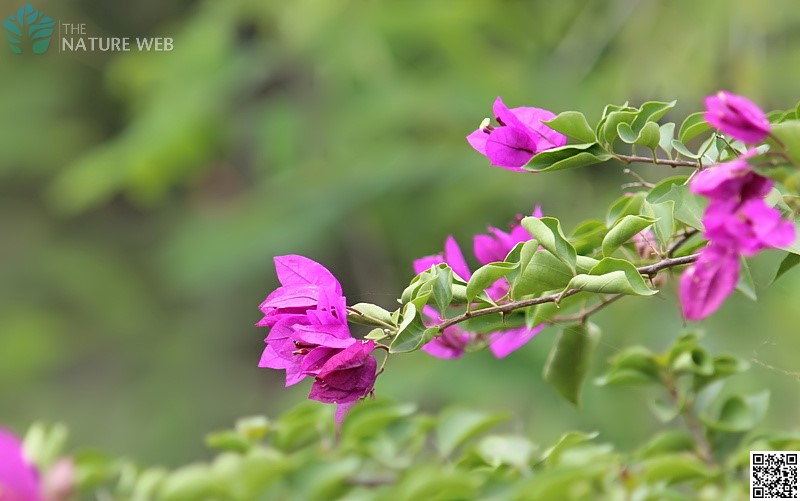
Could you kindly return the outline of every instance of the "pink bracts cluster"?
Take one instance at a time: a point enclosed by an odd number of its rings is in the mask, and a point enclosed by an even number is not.
[[[481,264],[505,260],[506,256],[517,243],[528,241],[533,237],[516,221],[507,232],[493,227],[489,227],[489,233],[476,235],[473,240],[473,253]],[[424,345],[422,349],[431,355],[440,358],[458,358],[463,355],[468,345],[475,340],[475,335],[454,325],[445,329],[442,334]],[[445,263],[462,279],[468,281],[472,275],[461,250],[454,238],[450,235],[446,240],[443,253],[424,257],[414,261],[414,271],[418,274],[436,264]],[[524,326],[495,332],[489,335],[489,349],[498,358],[503,358],[524,345],[534,336],[544,328],[543,324],[530,329]],[[509,284],[505,278],[500,278],[485,291],[492,300],[499,300],[509,292]],[[423,310],[424,315],[438,323],[441,315],[432,306],[426,306]],[[533,214],[536,217],[542,217],[541,209],[537,206]]]
[[[498,126],[492,126],[488,119],[476,130],[467,136],[467,140],[473,148],[488,158],[493,166],[498,166],[512,171],[525,172],[523,168],[538,152],[566,145],[567,140],[566,136],[546,126],[543,122],[551,120],[557,116],[548,110],[532,107],[520,107],[508,109],[499,96],[493,104],[493,113]]]
[[[39,475],[36,467],[25,458],[21,442],[10,431],[0,428],[0,501],[43,501]]]
[[[751,257],[765,248],[791,245],[796,238],[794,226],[791,221],[784,220],[778,210],[766,204],[764,198],[772,188],[773,181],[753,171],[748,162],[758,152],[750,150],[737,159],[711,167],[698,173],[690,183],[691,192],[707,197],[710,201],[703,218],[705,229],[704,235],[709,241],[709,245],[703,249],[697,261],[683,273],[680,284],[680,295],[683,312],[687,319],[697,321],[709,316],[719,308],[738,283],[740,270],[740,256]],[[746,98],[722,92],[706,99],[706,118],[711,124],[735,138],[750,143],[762,140],[770,133],[769,123],[761,110]]]
[[[276,270],[281,286],[270,294],[259,307],[265,316],[256,325],[271,327],[259,366],[286,370],[286,387],[295,384],[307,377],[315,378],[308,398],[337,405],[337,422],[341,421],[348,409],[364,396],[372,392],[376,377],[377,361],[371,354],[375,346],[374,340],[364,341],[352,338],[347,321],[346,302],[340,283],[324,266],[299,254],[274,257]]]

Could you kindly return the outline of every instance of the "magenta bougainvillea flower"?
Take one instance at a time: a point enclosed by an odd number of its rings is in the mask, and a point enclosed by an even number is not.
[[[0,427],[0,501],[42,501],[39,476],[36,467],[26,460],[21,443],[14,434]]]
[[[493,227],[488,228],[489,234],[483,234],[475,235],[473,239],[473,247],[475,256],[481,264],[487,264],[491,262],[503,261],[512,248],[518,243],[529,241],[532,237],[520,224],[521,217],[519,217],[511,225],[509,233]],[[534,210],[532,216],[539,218],[543,217],[541,207],[537,205]]]
[[[537,334],[544,329],[545,324],[541,324],[530,329],[525,326],[495,332],[490,335],[489,342],[489,349],[496,358],[504,358],[526,344]]]
[[[353,402],[372,391],[376,377],[377,362],[371,354],[375,347],[374,340],[357,341],[346,348],[337,352],[323,363],[316,372],[316,377],[309,398],[323,402],[340,404]]]
[[[706,113],[705,120],[714,127],[726,134],[747,144],[754,144],[763,141],[770,132],[771,128],[770,123],[765,114],[759,107],[746,98],[726,91],[721,91],[716,94],[705,98]]]
[[[680,284],[680,296],[683,312],[687,319],[695,321],[703,319],[717,310],[736,287],[740,272],[740,256],[751,257],[766,248],[788,246],[795,241],[795,225],[790,221],[784,220],[778,210],[766,204],[764,198],[773,186],[773,181],[751,170],[748,159],[756,154],[755,150],[750,150],[737,159],[711,167],[698,173],[691,182],[690,188],[692,192],[709,198],[709,204],[703,216],[704,234],[711,244],[702,250],[697,261],[684,272]]]
[[[264,318],[256,325],[272,327],[281,318],[288,315],[306,314],[305,312],[316,307],[319,300],[320,291],[325,291],[341,296],[342,292],[341,286],[334,276],[324,267],[314,261],[299,255],[275,256],[274,262],[281,287],[272,292],[260,305],[260,309],[264,314]]]
[[[521,216],[511,225],[509,233],[490,226],[488,234],[476,235],[473,240],[473,251],[478,261],[482,264],[504,260],[516,244],[530,240],[532,236],[519,223]],[[429,342],[421,348],[431,355],[440,358],[458,358],[464,355],[466,347],[478,337],[456,326],[448,328],[439,336]],[[414,271],[418,274],[436,264],[445,263],[459,276],[465,280],[469,280],[471,273],[461,250],[454,238],[450,235],[446,240],[444,253],[424,257],[414,261]],[[525,344],[545,326],[541,325],[530,329],[526,327],[502,330],[489,335],[489,348],[497,358],[503,358]],[[505,278],[501,278],[485,290],[492,300],[498,300],[506,296],[509,290],[509,284]],[[430,319],[440,318],[434,307],[426,306],[422,313]],[[537,206],[532,214],[536,217],[542,217],[541,207]]]
[[[720,307],[735,288],[739,278],[739,258],[733,249],[712,243],[702,251],[697,261],[684,272],[681,277],[679,291],[684,315],[687,319],[695,321],[705,318],[713,313]]]
[[[557,117],[554,113],[540,108],[528,107],[507,108],[499,96],[494,103],[493,112],[498,126],[492,126],[487,123],[467,136],[467,140],[471,146],[490,160],[491,165],[505,168],[513,171],[524,172],[521,167],[528,163],[538,152],[565,145],[567,141],[566,136],[553,130],[543,123]]]
[[[766,248],[790,245],[795,239],[795,228],[791,221],[784,220],[778,210],[769,206],[760,198],[753,198],[739,204],[715,200],[710,203],[703,218],[706,227],[705,236],[711,241],[728,248],[747,257],[751,257]]]
[[[758,153],[755,149],[750,149],[739,157],[733,160],[710,167],[697,173],[690,184],[690,190],[694,193],[702,195],[712,200],[731,201],[739,201],[763,197],[770,191],[774,183],[770,179],[760,175],[753,171],[748,163],[748,159]]]
[[[309,398],[327,403],[337,403],[337,422],[341,422],[346,412],[357,400],[371,392],[376,378],[377,361],[370,355],[375,346],[374,341],[362,342],[352,337],[347,321],[346,301],[338,280],[322,265],[301,255],[277,256],[274,261],[281,286],[267,297],[260,307],[265,316],[257,325],[271,327],[258,367],[286,370],[286,387],[295,384],[307,377],[313,377],[314,381]]]

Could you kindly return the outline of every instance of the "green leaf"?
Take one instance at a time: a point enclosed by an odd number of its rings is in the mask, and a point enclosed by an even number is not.
[[[642,213],[655,219],[653,229],[662,251],[666,249],[668,243],[672,237],[674,230],[674,211],[675,203],[672,199],[660,203],[652,204],[645,200],[642,207]]]
[[[570,234],[570,239],[578,255],[591,253],[596,248],[600,246],[607,230],[606,224],[601,221],[596,219],[581,222]]]
[[[35,422],[28,430],[23,441],[23,448],[25,452],[25,457],[40,468],[47,468],[54,463],[61,454],[66,443],[69,434],[66,426],[60,423],[50,426],[46,425],[41,422]]]
[[[221,451],[225,451],[246,452],[252,445],[252,443],[240,434],[232,430],[223,430],[225,431],[214,432],[206,435],[205,442],[208,447]]]
[[[578,255],[576,259],[576,270],[580,273],[589,273],[600,261],[594,258],[586,256]]]
[[[664,124],[660,126],[659,133],[659,145],[667,154],[671,155],[672,149],[672,142],[674,138],[675,123],[671,122]]]
[[[680,182],[681,177],[666,179],[656,185],[651,191],[646,200],[652,204],[662,203],[671,200],[674,202],[674,216],[677,220],[694,228],[702,230],[704,228],[701,220],[703,212],[703,208],[699,205],[698,198],[691,193],[688,186]]]
[[[594,382],[600,386],[611,385],[634,385],[655,383],[660,381],[660,368],[652,352],[641,346],[632,346],[620,352],[611,359],[609,371]]]
[[[738,282],[735,289],[744,295],[744,296],[753,301],[757,301],[757,296],[749,265],[747,261],[744,257],[740,257],[740,270],[741,270]]]
[[[658,124],[655,122],[651,121],[646,123],[639,133],[635,143],[637,145],[645,147],[655,152],[659,145],[661,138],[661,131]]]
[[[403,353],[413,351],[429,341],[438,334],[438,328],[435,327],[429,328],[424,325],[416,307],[413,303],[408,303],[404,306],[401,322],[397,334],[390,344],[390,353]]]
[[[209,466],[204,464],[194,464],[180,468],[168,476],[163,482],[159,491],[159,499],[166,501],[181,501],[205,499],[214,499],[222,496],[224,491],[222,486],[211,472]]]
[[[454,275],[452,271],[449,267],[442,270],[438,273],[432,289],[432,294],[439,311],[445,311],[452,301],[453,295],[453,290],[452,288]]]
[[[349,411],[342,425],[341,432],[342,441],[365,440],[374,438],[391,424],[409,417],[416,411],[416,404],[401,404],[384,399],[366,400],[360,402]]]
[[[567,265],[571,272],[575,273],[576,265],[576,250],[566,238],[561,229],[560,223],[557,219],[550,217],[538,218],[530,216],[522,219],[521,224],[538,242],[542,246]]]
[[[657,419],[664,423],[670,422],[671,421],[680,414],[683,403],[677,403],[670,401],[665,401],[660,398],[656,398],[648,402],[650,409]]]
[[[789,252],[784,258],[781,262],[775,275],[771,283],[773,283],[779,279],[783,275],[795,267],[800,263],[800,254],[793,253]]]
[[[617,125],[617,133],[621,140],[629,144],[635,143],[638,137],[638,135],[632,128],[630,124],[622,122]]]
[[[523,167],[526,170],[539,172],[561,170],[582,167],[604,162],[614,157],[597,143],[587,143],[585,144],[568,145],[543,151],[535,155],[528,164]]]
[[[652,224],[655,220],[653,218],[635,215],[627,215],[617,222],[608,232],[604,238],[602,244],[602,251],[604,256],[608,256],[625,243],[631,240],[632,237]]]
[[[677,101],[674,100],[669,102],[650,101],[642,104],[633,123],[633,129],[638,130],[650,123],[660,120],[670,109],[674,108]]]
[[[694,153],[686,147],[683,143],[678,140],[672,140],[672,148],[680,154],[687,158],[694,160],[698,160],[702,155],[699,153]]]
[[[645,194],[639,193],[632,195],[624,195],[613,202],[608,211],[606,218],[606,226],[611,227],[621,218],[628,215],[636,215],[640,213],[642,202]]]
[[[542,460],[546,462],[549,466],[554,466],[558,464],[561,456],[564,452],[593,440],[600,434],[597,432],[586,433],[577,431],[569,431],[562,435],[556,443],[545,451],[542,456]]]
[[[745,371],[749,369],[749,363],[741,358],[731,355],[719,355],[714,357],[712,362],[713,366],[713,370],[711,374],[706,376],[700,375],[696,375],[694,379],[693,384],[696,392],[714,382]]]
[[[773,124],[771,130],[771,135],[775,137],[782,142],[789,157],[796,163],[800,163],[800,120],[790,120],[777,124]],[[782,149],[770,136],[767,140],[773,149],[781,150]]]
[[[688,331],[680,334],[670,348],[667,354],[667,363],[672,364],[677,357],[682,353],[686,351],[690,351],[697,347],[700,339],[702,336],[702,332],[698,331]]]
[[[692,452],[696,447],[694,439],[690,433],[682,430],[668,430],[658,434],[654,437],[638,450],[636,455],[640,458],[644,459],[661,456],[669,453]]]
[[[105,453],[94,450],[82,450],[72,454],[72,458],[75,468],[75,484],[80,490],[85,491],[94,489],[111,480],[111,478],[119,475],[120,465],[119,461],[110,457]]]
[[[706,131],[711,130],[711,126],[704,119],[705,112],[697,112],[687,116],[682,123],[679,131],[678,138],[681,143],[685,143]]]
[[[658,124],[654,122],[647,122],[641,130],[636,131],[627,123],[620,123],[617,127],[617,132],[621,140],[629,144],[634,144],[646,147],[652,150],[657,148],[661,137]]]
[[[509,415],[500,413],[490,413],[474,410],[455,408],[445,410],[441,415],[435,433],[437,445],[442,455],[449,456],[461,445],[499,423],[508,419]]]
[[[555,118],[549,121],[542,122],[552,129],[584,143],[592,143],[596,142],[596,137],[594,132],[588,123],[585,117],[582,113],[575,111],[566,111],[561,113]]]
[[[332,418],[332,412],[328,407],[320,405],[316,402],[304,402],[303,404],[296,406],[281,416],[276,423],[275,432],[272,436],[271,442],[275,447],[286,451],[295,449],[319,439],[324,429],[324,423],[329,423]]]
[[[357,323],[370,326],[380,326],[385,327],[385,324],[392,325],[396,325],[390,312],[376,305],[369,303],[358,303],[349,308],[356,311],[348,311],[348,320]]]
[[[482,439],[477,448],[479,454],[487,464],[495,468],[505,464],[509,465],[523,472],[529,471],[529,464],[535,448],[532,442],[523,436],[515,435],[491,435]]]
[[[510,273],[518,267],[520,263],[497,262],[489,263],[479,268],[474,272],[467,285],[466,290],[467,301],[471,303],[476,297],[500,278],[504,277]]]
[[[663,179],[656,183],[654,187],[650,189],[646,196],[646,201],[650,203],[656,203],[661,202],[670,191],[674,185],[680,186],[686,184],[689,176],[672,176]]]
[[[378,341],[385,339],[390,336],[385,329],[381,328],[374,328],[367,333],[363,338]]]
[[[538,249],[519,275],[511,290],[511,297],[517,299],[523,296],[539,294],[546,291],[564,288],[570,281],[574,274],[564,262],[545,249]]]
[[[701,415],[701,419],[710,429],[730,433],[736,433],[748,431],[757,425],[765,417],[769,402],[770,393],[768,389],[746,397],[734,395],[724,400],[718,410],[713,416],[708,413]]]
[[[643,472],[642,473],[645,482],[652,484],[662,483],[673,484],[687,481],[709,479],[717,473],[693,454],[687,453],[678,453],[657,456],[645,461],[642,465]]]
[[[551,350],[544,368],[544,377],[562,396],[575,405],[579,407],[579,395],[581,387],[588,371],[591,358],[600,336],[600,330],[593,324],[577,324],[564,327],[560,332]]]
[[[606,144],[611,145],[617,137],[619,124],[624,123],[631,124],[638,114],[638,110],[612,111],[606,118],[603,127],[602,133],[599,135]]]
[[[705,376],[709,376],[713,374],[714,370],[714,365],[713,358],[704,348],[697,346],[690,350],[683,351],[676,355],[671,364],[673,371],[677,373],[690,373]]]
[[[656,294],[658,291],[650,289],[641,275],[631,263],[625,260],[606,257],[587,274],[576,275],[564,290],[575,289],[606,294],[612,294],[616,293],[645,296]]]

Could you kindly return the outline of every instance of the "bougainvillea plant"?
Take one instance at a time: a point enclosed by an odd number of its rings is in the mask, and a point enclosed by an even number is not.
[[[465,139],[494,166],[524,173],[583,167],[613,159],[628,163],[648,163],[689,169],[688,175],[668,177],[654,184],[642,180],[612,205],[606,222],[590,221],[565,234],[558,219],[544,216],[538,205],[531,216],[514,221],[507,232],[496,228],[474,237],[473,254],[482,267],[470,271],[462,251],[452,236],[446,239],[443,252],[417,259],[412,265],[416,275],[401,295],[400,307],[391,313],[374,304],[344,305],[340,284],[322,265],[300,256],[278,256],[274,262],[282,285],[260,305],[265,318],[258,325],[272,327],[260,366],[287,370],[287,386],[307,376],[315,378],[309,398],[339,405],[337,423],[357,399],[373,394],[378,365],[369,350],[383,350],[387,357],[420,349],[438,358],[456,358],[486,346],[500,359],[526,344],[547,325],[565,323],[581,329],[591,314],[623,296],[650,296],[659,292],[654,286],[665,283],[661,273],[672,269],[680,274],[679,296],[684,318],[696,322],[716,312],[740,282],[745,259],[773,247],[797,253],[794,213],[782,196],[767,198],[776,188],[775,179],[796,181],[799,152],[793,147],[800,125],[794,111],[773,115],[772,123],[759,107],[744,97],[723,91],[705,99],[706,110],[686,118],[675,137],[675,124],[658,122],[676,103],[648,102],[639,107],[608,106],[594,129],[580,112],[569,111],[558,114],[535,107],[508,108],[499,96],[493,105],[494,123],[488,118]],[[578,400],[578,386],[568,363],[563,374],[553,362],[545,368],[545,375],[568,400]],[[355,341],[347,330],[346,320],[376,327],[363,341]],[[573,316],[557,315],[580,303],[585,308]],[[694,152],[686,145],[701,135],[707,136]],[[565,333],[553,349],[557,356],[560,343],[575,343]],[[617,146],[630,145],[634,155],[617,153]],[[648,156],[636,156],[637,149],[649,151]]]
[[[472,240],[472,254],[479,267],[469,267],[464,248],[450,235],[442,248],[409,264],[410,284],[398,294],[399,307],[391,311],[370,303],[349,304],[339,281],[320,263],[298,254],[273,258],[280,286],[262,301],[260,326],[268,329],[259,367],[285,371],[286,387],[311,378],[309,398],[335,407],[309,402],[274,420],[252,416],[207,437],[207,444],[220,453],[212,460],[173,469],[149,468],[87,450],[59,460],[64,428],[33,425],[22,443],[9,432],[0,429],[0,501],[59,501],[85,494],[93,499],[155,500],[352,499],[403,500],[436,499],[581,500],[585,499],[690,500],[748,499],[748,466],[750,450],[800,450],[800,432],[759,433],[754,429],[768,409],[769,393],[724,395],[718,382],[748,369],[747,361],[730,354],[712,355],[701,343],[701,332],[689,328],[658,354],[640,345],[620,348],[595,383],[602,386],[645,386],[656,395],[650,409],[661,422],[682,421],[683,427],[666,427],[633,451],[620,452],[593,433],[566,431],[551,447],[538,447],[525,435],[486,433],[508,416],[478,410],[447,409],[435,416],[417,412],[414,406],[376,398],[376,384],[389,358],[420,350],[445,362],[487,348],[499,359],[540,340],[546,329],[559,331],[541,373],[565,399],[577,405],[601,329],[589,320],[593,314],[629,296],[649,297],[676,291],[680,306],[674,309],[689,325],[716,313],[735,290],[752,297],[748,259],[765,250],[784,253],[776,279],[800,263],[796,218],[800,207],[800,108],[766,114],[747,98],[723,91],[705,99],[705,110],[691,114],[679,124],[663,121],[676,102],[646,102],[639,107],[608,105],[594,126],[578,111],[553,112],[535,107],[508,107],[497,97],[489,117],[465,138],[493,166],[527,175],[613,162],[623,163],[635,179],[609,208],[604,219],[589,219],[569,231],[545,208],[529,206],[504,229],[490,227]],[[633,166],[650,164],[664,167],[668,174],[648,182]],[[373,328],[362,338],[352,336],[351,323]]]

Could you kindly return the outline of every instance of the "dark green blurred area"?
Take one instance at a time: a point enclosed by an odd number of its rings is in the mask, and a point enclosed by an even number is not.
[[[553,174],[524,175],[493,168],[463,140],[488,115],[498,94],[511,106],[539,106],[558,112],[574,108],[596,121],[604,104],[679,99],[672,121],[701,108],[703,96],[723,88],[746,95],[767,109],[793,107],[800,97],[800,13],[794,1],[677,1],[393,2],[332,0],[120,3],[89,0],[33,4],[63,22],[84,23],[95,36],[163,36],[175,39],[172,53],[57,53],[18,56],[0,46],[0,422],[21,431],[33,420],[65,421],[73,431],[73,444],[88,444],[153,463],[176,464],[203,455],[202,435],[247,414],[280,412],[306,397],[307,384],[283,390],[281,373],[257,368],[266,330],[255,328],[260,300],[277,285],[271,256],[298,252],[325,264],[342,280],[350,303],[366,301],[390,307],[411,276],[411,260],[438,251],[451,233],[468,249],[472,235],[540,205],[569,228],[582,219],[601,216],[631,178],[615,163]],[[421,352],[391,359],[376,391],[435,410],[450,402],[519,412],[519,424],[545,444],[571,427],[597,431],[623,448],[648,436],[657,425],[633,390],[587,387],[582,410],[572,408],[541,380],[541,369],[555,331],[548,328],[524,349],[501,362],[482,352],[457,361],[438,361]],[[767,289],[780,255],[767,252],[753,262],[760,303],[736,296],[706,325],[708,345],[756,360],[751,374],[732,383],[741,388],[774,391],[768,427],[796,428],[800,407],[799,273],[791,273]],[[671,285],[658,298],[624,300],[596,317],[605,334],[595,373],[608,355],[633,342],[663,349],[682,327]],[[674,172],[643,168],[642,175],[653,180]],[[0,12],[5,18],[22,4],[3,0]]]

